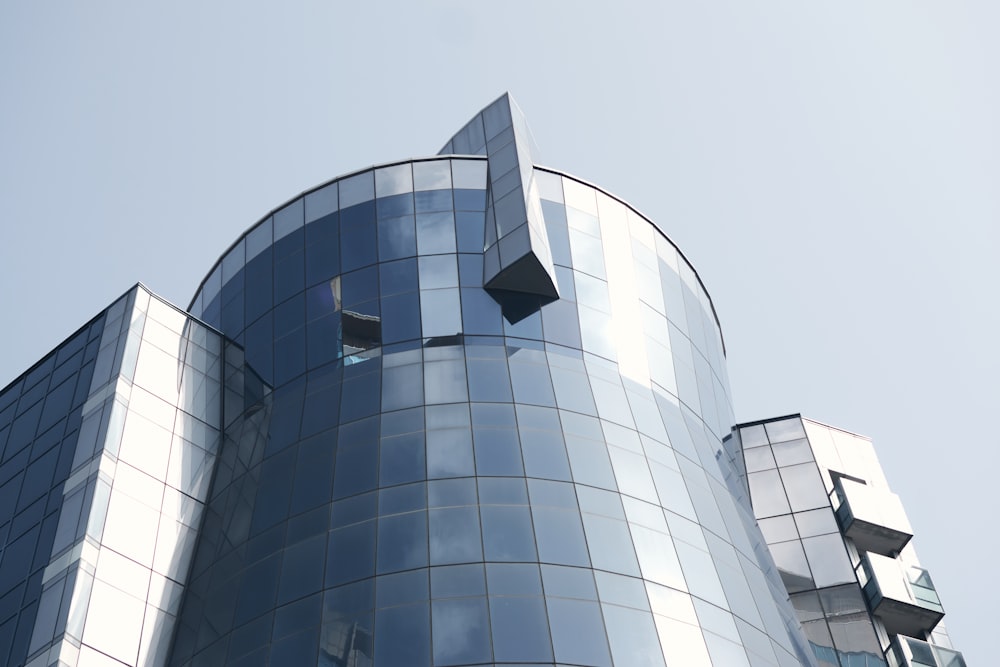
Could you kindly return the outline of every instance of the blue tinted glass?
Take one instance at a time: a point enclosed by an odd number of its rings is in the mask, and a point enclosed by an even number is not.
[[[416,407],[424,403],[423,386],[423,367],[418,363],[392,367],[386,367],[383,372],[382,395],[382,411]]]
[[[222,331],[232,332],[232,335],[236,335],[236,332],[242,331],[244,327],[244,294],[242,289],[231,295],[224,295],[221,315]],[[239,275],[242,279],[242,270]],[[236,282],[235,277],[233,282]]]
[[[530,339],[542,339],[541,319],[540,312],[536,311],[514,324],[504,320],[504,330],[506,335],[514,337],[518,337]]]
[[[422,431],[382,439],[381,444],[380,467],[380,484],[384,486],[420,480],[425,478],[424,443],[424,435]]]
[[[520,448],[516,432],[512,429],[486,428],[475,428],[474,433],[475,453],[477,474],[490,476],[523,475],[523,469]]]
[[[280,630],[272,616],[268,614],[253,620],[249,623],[238,628],[233,631],[232,640],[233,646],[230,651],[230,658],[241,656],[254,650],[264,645],[268,639],[271,631],[272,623],[275,623],[275,637],[282,637],[299,630],[300,626],[290,627],[283,618],[280,628],[281,635],[277,634]],[[266,648],[264,656],[261,660],[266,662]],[[285,606],[285,610],[290,609]]]
[[[480,359],[471,359],[467,360],[470,401],[478,402],[511,402],[512,396],[506,360]]]
[[[397,218],[383,219],[378,220],[378,257],[383,261],[416,256],[416,231],[414,218],[411,214]]]
[[[575,302],[560,299],[543,307],[542,312],[543,327],[546,340],[556,344],[577,348],[582,348],[581,334],[579,328],[579,319]]]
[[[483,281],[483,258],[482,254],[462,254],[458,256],[459,262],[459,281],[461,286],[475,288],[482,287]]]
[[[441,507],[471,505],[475,505],[477,501],[476,486],[476,480],[472,478],[457,478],[455,479],[447,479],[435,480],[428,483],[428,506],[433,507]]]
[[[376,611],[375,630],[375,667],[397,667],[401,665],[416,667],[430,666],[430,622],[428,604],[422,603],[383,609]]]
[[[425,513],[421,511],[404,514],[382,517],[379,521],[378,550],[378,573],[410,569],[427,565],[427,518]]]
[[[605,443],[587,439],[572,435],[566,435],[566,444],[574,479],[578,483],[609,489],[617,489]]]
[[[376,236],[375,205],[374,201],[369,201],[341,210],[341,261],[342,271],[347,272],[376,262]]]
[[[279,576],[280,555],[274,555],[248,568],[243,575],[234,617],[234,623],[238,625],[259,615],[271,609],[274,605]],[[221,596],[215,599],[221,604],[227,601]]]
[[[297,599],[323,588],[323,569],[326,558],[325,552],[327,539],[325,535],[320,535],[285,549],[282,561],[281,577],[278,592],[278,605]]]
[[[545,507],[535,507],[533,511],[534,526],[540,561],[548,563],[585,566],[590,565],[583,531],[579,516],[576,512]]]
[[[244,339],[246,360],[247,364],[267,383],[273,382],[273,344],[274,338],[272,330],[272,314],[268,313],[247,328]]]
[[[418,288],[417,277],[417,263],[414,258],[391,262],[384,262],[379,265],[380,279],[380,291],[383,297],[395,294],[414,291]]]
[[[510,358],[509,367],[515,400],[519,403],[541,405],[555,407],[555,401],[547,366],[540,363],[519,363],[517,360],[520,354]]]
[[[432,605],[433,653],[435,665],[454,665],[489,662],[491,658],[489,627],[487,619],[487,607],[485,598],[435,600]]]
[[[443,211],[447,211],[453,208],[451,190],[432,190],[430,191],[422,191],[414,193],[416,212]]]
[[[425,568],[406,572],[377,577],[376,592],[376,607],[387,607],[423,601],[428,599],[428,572]]]
[[[303,293],[298,293],[291,298],[276,306],[274,310],[274,336],[277,338],[284,336],[301,327],[305,322],[305,301]]]
[[[480,504],[499,504],[528,505],[528,499],[525,481],[519,478],[504,478],[491,477],[478,479],[480,499]]]
[[[654,624],[650,614],[613,605],[603,605],[604,617],[607,626],[611,649],[616,664],[660,666],[664,665],[660,644]]]
[[[342,300],[344,308],[348,309],[355,305],[374,300],[378,298],[378,274],[377,267],[372,266],[342,275]]]
[[[547,598],[548,613],[556,659],[561,662],[604,666],[610,667],[611,663],[600,607],[597,603],[585,601],[555,598]]]
[[[383,488],[379,490],[379,514],[383,516],[426,509],[427,505],[427,498],[426,483],[420,482],[412,484]]]
[[[429,510],[430,546],[431,563],[435,565],[469,562],[482,560],[482,551],[478,513],[475,507],[456,507]]]
[[[381,375],[378,360],[363,363],[345,367],[343,390],[341,400],[341,422],[344,423],[374,414],[378,411]]]
[[[320,635],[318,626],[298,633],[285,638],[272,644],[270,655],[270,664],[293,665],[302,665],[316,662]]]
[[[454,214],[449,211],[435,213],[418,213],[416,217],[417,248],[420,255],[443,253],[456,253],[455,227]],[[439,192],[447,192],[450,198],[450,191],[435,191]],[[419,195],[428,193],[416,193]]]
[[[340,272],[339,227],[339,214],[335,212],[307,224],[305,228],[305,236],[306,268],[307,284],[313,284],[320,281],[329,279]]]
[[[638,566],[632,545],[631,535],[625,522],[591,514],[584,514],[583,518],[590,549],[591,560],[594,567],[615,572],[636,576],[640,575]]]
[[[336,461],[334,483],[334,497],[341,498],[376,488],[378,450],[377,441],[377,423],[373,418],[341,428]]]
[[[455,189],[454,193],[455,209],[462,211],[485,211],[486,205],[486,191],[475,189]]]
[[[399,194],[380,198],[376,200],[378,219],[392,218],[408,214],[412,214],[414,211],[413,194],[409,192]]]
[[[262,481],[257,490],[257,495],[251,522],[251,534],[256,534],[282,520],[287,517],[287,511],[291,489],[291,482],[294,471],[294,451],[287,450],[264,461],[261,471]]]
[[[505,595],[520,596],[533,596],[542,594],[542,586],[539,571],[539,566],[535,564],[522,564],[492,563],[486,565],[487,573],[487,586],[491,596]]]
[[[330,521],[330,513],[328,504],[323,502],[323,506],[302,513],[289,519],[287,526],[286,542],[290,545],[317,535],[326,535]],[[298,511],[293,508],[293,512]]]
[[[303,327],[282,338],[276,339],[274,345],[274,373],[275,383],[279,385],[306,372],[305,328]]]
[[[346,526],[377,517],[377,497],[374,491],[332,503],[332,509],[331,528],[337,528]]]
[[[481,254],[485,247],[485,215],[481,213],[459,212],[455,213],[458,251],[462,253],[474,253]]]
[[[578,598],[597,601],[597,592],[594,582],[593,573],[587,569],[548,565],[543,565],[541,569],[545,590],[547,596]]]
[[[306,329],[307,349],[307,359],[309,368],[316,368],[337,359],[342,355],[341,336],[341,314],[335,313],[309,322]]]
[[[444,566],[431,568],[431,588],[432,596],[436,598],[459,597],[477,596],[486,594],[484,571],[482,564]]]
[[[426,404],[452,403],[468,401],[465,364],[463,359],[459,358],[436,361],[424,361],[424,395]]]
[[[458,283],[457,267],[454,255],[434,255],[430,256],[421,256],[418,261],[420,289],[435,289],[451,287],[456,287]]]
[[[333,586],[372,576],[375,572],[375,552],[376,526],[373,520],[330,531],[326,570],[326,586]]]
[[[422,430],[424,426],[424,418],[422,409],[414,409],[391,412],[383,412],[381,419],[381,430],[382,436],[386,436],[399,435],[416,431]]]
[[[310,374],[303,410],[301,436],[306,437],[318,433],[337,425],[339,416],[341,380],[340,366],[330,366],[321,374],[314,373]]]
[[[299,450],[292,492],[290,513],[294,514],[330,501],[332,491],[335,444],[333,435],[322,435],[305,441],[299,446]]]
[[[549,243],[554,263],[565,266],[572,266],[568,230],[565,207],[561,204],[542,199],[542,209],[548,235]]]
[[[404,294],[383,297],[381,304],[382,315],[381,328],[383,342],[387,344],[408,340],[420,338],[421,334],[420,305],[419,295],[416,291]]]
[[[483,528],[484,550],[486,559],[492,561],[536,561],[535,545],[532,531],[531,516],[527,507],[498,506],[483,506],[481,510]]]
[[[541,599],[533,597],[489,597],[491,627],[494,647],[494,659],[499,662],[553,661],[545,610]],[[586,661],[582,664],[592,664]]]
[[[334,589],[325,593],[322,635],[326,641],[337,647],[339,652],[350,662],[361,664],[370,663],[374,652],[373,635],[374,578],[358,583]],[[329,659],[329,649],[324,649],[324,658]]]
[[[474,475],[473,451],[471,431],[467,429],[428,430],[426,447],[427,467],[428,478],[445,477],[462,477]]]
[[[280,302],[293,295],[301,292],[304,286],[304,251],[299,249],[276,261],[274,268],[274,301]]]
[[[522,452],[526,475],[532,477],[570,481],[571,477],[570,470],[561,432],[534,430],[521,430]]]
[[[334,287],[331,281],[325,281],[308,289],[305,296],[306,308],[306,318],[310,321],[333,313],[338,310],[338,306]]]
[[[529,479],[528,481],[530,498],[533,506],[545,506],[558,507],[578,511],[577,499],[573,485],[549,481]]]
[[[502,315],[499,304],[484,290],[472,288],[464,288],[460,289],[462,308],[462,322],[463,332],[468,335],[499,335],[503,333],[503,326]]]

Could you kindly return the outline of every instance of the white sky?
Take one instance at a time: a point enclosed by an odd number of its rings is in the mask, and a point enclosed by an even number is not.
[[[952,637],[972,665],[991,664],[996,533],[996,436],[1000,268],[1000,4],[993,0],[621,2],[254,2],[88,3],[14,1],[0,4],[0,303],[6,313],[0,333],[0,383],[4,385],[137,281],[184,307],[204,273],[236,236],[274,206],[323,180],[373,163],[434,153],[475,112],[508,88],[526,113],[546,164],[602,185],[662,224],[695,265],[714,299],[726,338],[737,417],[744,421],[795,412],[873,437],[891,485],[902,497],[917,535],[915,545],[941,592]]]

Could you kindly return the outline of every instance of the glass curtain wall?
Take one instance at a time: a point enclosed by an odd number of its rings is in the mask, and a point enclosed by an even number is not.
[[[172,657],[173,664],[461,665],[507,663],[598,665],[810,665],[764,571],[769,565],[748,513],[731,496],[717,455],[733,421],[721,338],[710,302],[692,268],[655,226],[620,201],[571,177],[538,168],[533,172],[560,297],[511,324],[484,285],[483,251],[491,195],[485,158],[445,157],[378,167],[337,180],[276,210],[234,244],[206,280],[192,304],[193,312],[243,345],[247,366],[274,389],[229,425]]]

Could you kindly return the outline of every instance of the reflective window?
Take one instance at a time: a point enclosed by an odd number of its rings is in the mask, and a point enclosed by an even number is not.
[[[454,665],[487,662],[491,660],[491,650],[486,598],[481,597],[463,599],[435,600],[432,605],[433,653],[435,665]]]
[[[611,663],[600,607],[597,603],[580,600],[548,598],[547,602],[555,659],[561,662],[580,664],[600,665],[610,667]]]
[[[551,662],[553,658],[545,609],[541,597],[489,597],[491,629],[494,649],[494,659],[499,662],[526,662],[530,661]]]

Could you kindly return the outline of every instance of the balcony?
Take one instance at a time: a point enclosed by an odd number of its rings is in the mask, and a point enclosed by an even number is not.
[[[915,567],[908,567],[896,560],[868,552],[863,558],[860,574],[864,585],[864,591],[874,614],[882,620],[888,633],[912,636],[918,636],[931,632],[945,614],[927,570]]]
[[[889,663],[896,667],[968,667],[961,653],[957,651],[928,643],[911,637],[899,636],[893,639],[892,651],[896,660]]]
[[[846,478],[836,480],[834,503],[840,502],[836,509],[836,514],[844,535],[852,539],[860,550],[887,556],[893,556],[901,551],[912,537],[912,531],[898,495]]]

